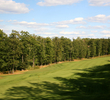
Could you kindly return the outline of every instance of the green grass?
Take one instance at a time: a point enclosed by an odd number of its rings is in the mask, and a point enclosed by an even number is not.
[[[110,92],[110,62],[108,61],[110,58],[110,56],[106,57],[102,57],[88,60],[83,60],[75,62],[68,62],[52,65],[49,66],[41,69],[32,70],[24,73],[23,74],[13,75],[1,75],[2,78],[0,78],[0,100],[109,100]]]

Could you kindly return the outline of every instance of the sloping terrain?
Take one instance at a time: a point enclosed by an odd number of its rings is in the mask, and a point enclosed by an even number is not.
[[[110,58],[110,56],[106,57],[102,57],[88,60],[83,60],[75,62],[68,62],[52,65],[49,66],[41,69],[31,70],[33,71],[28,71],[22,74],[8,75],[9,76],[3,75],[1,75],[0,78],[0,100],[89,100],[109,100],[110,90],[110,62],[108,61]]]

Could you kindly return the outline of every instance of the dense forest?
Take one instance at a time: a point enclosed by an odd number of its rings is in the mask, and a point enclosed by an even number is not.
[[[23,31],[19,32],[14,30],[12,30],[12,33],[8,35],[1,30],[0,31],[0,72],[7,71],[14,73],[14,70],[19,70],[28,68],[29,66],[33,66],[31,67],[46,65],[52,63],[56,63],[60,61],[73,61],[74,59],[78,59],[94,57],[97,56],[106,55],[110,54],[110,38],[106,39],[102,38],[100,39],[84,38],[82,39],[79,37],[76,39],[71,40],[71,39],[63,37],[63,36],[59,38],[60,37],[54,37],[52,38],[48,37],[46,38],[32,34],[29,34],[29,32]]]

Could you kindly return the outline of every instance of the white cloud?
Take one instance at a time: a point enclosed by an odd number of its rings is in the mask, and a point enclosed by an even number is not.
[[[80,35],[76,35],[74,36],[75,40],[77,37],[84,38],[95,38],[97,37],[93,34],[78,34]],[[72,37],[73,39],[73,35],[71,35],[70,39]],[[69,34],[69,36],[70,36],[70,35]]]
[[[50,29],[48,28],[38,28],[34,30],[39,32],[42,31],[46,31]]]
[[[107,26],[90,26],[87,28],[96,29],[102,29],[106,27]]]
[[[95,38],[97,37],[93,34],[80,34],[79,37],[84,38]]]
[[[107,26],[86,26],[88,27],[84,26],[79,26],[75,28],[78,29],[103,29]]]
[[[100,32],[105,35],[102,36],[107,38],[110,37],[110,31],[108,30],[104,30]]]
[[[35,34],[46,35],[52,35],[56,33],[48,32],[38,32]]]
[[[44,0],[44,2],[42,2],[42,1],[37,3],[37,5],[42,6],[51,6],[64,5],[70,5],[74,3],[78,3],[79,1],[83,1],[81,0]]]
[[[48,35],[54,34],[55,33],[44,32],[46,33],[42,33]]]
[[[99,31],[90,31],[93,33],[97,33]]]
[[[41,34],[50,35],[54,33],[44,32],[46,33],[43,33]]]
[[[70,32],[66,32],[62,31],[58,33],[63,34],[67,35],[66,34],[68,35],[71,34],[79,34],[79,32],[74,32],[76,31]]]
[[[56,37],[60,37],[60,36],[56,34],[57,35],[53,35],[49,36],[50,38]],[[44,36],[47,37],[48,37],[48,36]]]
[[[82,34],[86,34],[87,33],[83,31]]]
[[[96,38],[94,34],[90,34],[86,37],[89,37]]]
[[[30,22],[23,21],[19,22],[15,20],[14,21],[10,20],[9,22],[11,22],[16,25],[20,25],[30,28],[38,28],[40,26],[48,26],[50,25],[46,23],[42,23]]]
[[[98,15],[94,17],[90,17],[86,20],[93,22],[108,22],[106,21],[110,20],[110,14],[109,16],[103,15],[99,14],[101,15]]]
[[[88,27],[84,26],[80,26],[76,27],[76,29],[86,29]]]
[[[11,0],[0,0],[0,13],[12,13],[16,14],[27,13],[29,12],[29,10],[24,3],[16,3],[15,1]]]
[[[17,22],[17,20],[9,20],[6,22]]]
[[[70,26],[66,25],[58,25],[55,27],[60,28],[68,28]]]
[[[85,24],[87,22],[84,22],[84,18],[80,17],[78,18],[77,18],[69,20],[57,22],[52,23],[55,24],[64,25],[67,24]]]
[[[10,29],[2,28],[0,29],[3,30],[8,36],[11,32],[11,30]]]
[[[110,0],[89,0],[90,6],[110,6]]]
[[[102,35],[107,38],[110,37],[110,35]]]
[[[0,20],[1,23],[3,20]]]
[[[110,34],[110,31],[106,30],[102,30],[104,31],[101,31],[101,33],[106,34]]]
[[[46,29],[41,27],[48,26],[52,26],[56,25],[57,28],[68,28],[70,27],[66,24],[82,24],[86,23],[83,21],[84,19],[80,17],[81,18],[76,18],[72,20],[63,21],[59,22],[47,23],[42,23],[32,22],[22,21],[20,22],[16,20],[11,20],[7,21],[15,25],[19,25],[24,26],[28,28],[37,28],[36,31],[41,31],[39,30],[43,31],[42,30],[44,31]]]

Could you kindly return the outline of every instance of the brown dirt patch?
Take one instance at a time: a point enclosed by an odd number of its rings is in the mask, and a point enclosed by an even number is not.
[[[1,76],[0,79],[2,78]]]
[[[14,72],[15,73],[10,75],[19,74],[23,74],[23,72],[27,72],[29,70],[24,70],[20,71],[16,70],[18,71]]]
[[[2,76],[7,75],[11,75],[22,74],[27,71],[29,70],[17,71],[19,70],[16,71],[13,73],[6,74],[0,73],[0,75],[4,75]],[[1,76],[0,78],[2,78]]]
[[[100,56],[97,57],[93,57],[89,59],[85,58],[79,59],[74,59],[74,61],[68,61],[56,62],[58,63],[57,64],[62,63],[69,62],[74,62],[84,60],[88,60],[98,58],[103,57],[110,56],[110,55],[106,55],[102,56],[98,57]],[[9,75],[22,74],[27,71],[29,70],[24,70],[20,71],[16,70],[18,71],[14,72],[14,74],[10,73],[12,74],[6,74],[0,73],[0,75]],[[53,64],[39,66],[39,69],[50,66],[51,65],[52,65],[56,64],[56,63],[51,63]],[[1,76],[0,79],[2,78]]]

